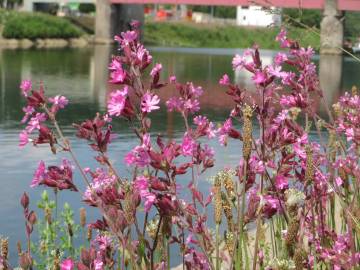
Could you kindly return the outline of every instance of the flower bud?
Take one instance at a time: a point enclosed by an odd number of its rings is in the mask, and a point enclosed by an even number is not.
[[[24,253],[20,255],[19,260],[19,265],[20,265],[22,269],[26,269],[26,270],[30,268],[32,264],[32,260],[31,256],[27,253]]]
[[[28,208],[29,204],[29,198],[26,192],[24,192],[21,198],[21,204],[24,209]]]
[[[37,220],[36,213],[33,211],[32,211],[29,213],[28,220],[31,225],[34,225],[35,224]]]

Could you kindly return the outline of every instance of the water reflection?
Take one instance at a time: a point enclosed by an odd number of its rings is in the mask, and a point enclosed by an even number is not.
[[[107,67],[110,57],[116,51],[109,47],[97,46],[93,48],[54,50],[30,50],[24,51],[0,50],[0,179],[1,183],[0,196],[0,235],[6,235],[10,237],[12,261],[15,261],[15,242],[24,238],[24,230],[22,214],[19,205],[19,198],[24,190],[31,194],[33,208],[39,197],[39,191],[28,187],[39,158],[52,164],[58,158],[50,154],[46,147],[40,147],[34,151],[29,147],[21,150],[17,147],[19,131],[23,128],[18,124],[23,115],[21,109],[24,105],[18,87],[21,80],[31,78],[36,82],[44,81],[48,95],[53,96],[60,93],[66,95],[71,102],[66,110],[60,113],[61,124],[70,138],[83,167],[93,167],[96,163],[84,142],[75,141],[72,123],[86,119],[105,109],[107,93],[112,89],[107,83]],[[251,90],[250,75],[245,73],[234,73],[231,66],[231,61],[234,54],[243,51],[230,49],[194,49],[150,48],[155,61],[163,64],[164,70],[163,79],[175,73],[179,81],[192,81],[197,85],[202,85],[205,91],[202,101],[202,112],[216,122],[224,119],[233,103],[224,93],[224,88],[218,85],[219,78],[225,73],[229,74],[236,82]],[[348,89],[353,85],[359,85],[360,79],[358,75],[360,64],[349,58],[327,57],[320,60],[320,80],[328,101],[332,103],[343,89]],[[120,172],[127,174],[127,168],[122,165],[122,160],[125,155],[137,142],[128,131],[126,124],[120,121],[114,121],[114,129],[119,135],[113,144],[111,157]],[[183,123],[177,114],[169,113],[163,109],[153,114],[153,133],[163,132],[168,137],[179,139],[179,131],[183,129]],[[219,147],[218,142],[210,142],[211,146],[215,147],[219,164],[201,178],[206,179],[217,170],[226,165],[235,165],[238,161],[239,145],[231,142],[228,148]],[[80,205],[80,200],[70,192],[63,192],[59,204],[68,201],[76,210]],[[164,101],[175,93],[173,88],[163,88],[159,94]],[[271,63],[275,52],[263,51],[263,64]],[[97,212],[89,211],[89,221],[94,219]],[[210,186],[203,180],[201,188],[205,190]],[[180,183],[185,186],[186,178]],[[314,59],[317,64],[319,59]]]

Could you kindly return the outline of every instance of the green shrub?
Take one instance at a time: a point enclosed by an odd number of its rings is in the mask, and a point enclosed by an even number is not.
[[[49,15],[37,13],[26,13],[14,12],[4,21],[4,27],[2,35],[6,38],[14,38],[18,39],[25,38],[31,39],[42,38],[73,38],[78,37],[82,35],[82,31],[73,25],[68,21],[62,18],[56,17]]]
[[[95,12],[95,5],[91,3],[80,3],[79,6],[79,11],[82,13],[86,13],[86,14]]]

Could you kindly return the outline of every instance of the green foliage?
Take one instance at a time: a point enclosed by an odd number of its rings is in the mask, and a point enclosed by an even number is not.
[[[360,17],[360,12],[346,12],[345,15],[345,25],[344,36],[347,37],[351,38],[355,38],[357,39],[360,35],[360,23],[359,25]]]
[[[144,41],[149,45],[163,46],[196,47],[219,48],[246,48],[251,47],[255,44],[261,44],[261,48],[266,49],[279,49],[278,43],[274,40],[279,31],[279,28],[255,28],[232,26],[200,25],[181,23],[160,23],[150,22],[145,24],[145,34]],[[292,28],[289,32],[289,36],[295,38],[302,37],[302,43],[311,46],[316,49],[319,49],[319,37],[304,29],[292,27]]]
[[[59,252],[60,257],[65,258],[70,256],[74,258],[74,257],[79,255],[80,251],[74,248],[74,240],[78,237],[80,229],[79,225],[75,224],[74,219],[74,213],[69,204],[65,203],[59,219],[57,216],[57,205],[56,200],[50,200],[47,191],[42,192],[41,200],[38,203],[38,208],[43,211],[43,218],[39,219],[37,225],[38,234],[39,236],[38,243],[32,243],[32,250],[36,257],[35,266],[36,264],[36,269],[47,269],[48,264],[52,266],[57,252]]]
[[[310,27],[313,27],[320,28],[320,24],[322,19],[322,11],[318,10],[313,10],[293,9],[283,9],[282,15],[284,21],[287,21],[289,17]],[[298,27],[302,27],[301,25],[293,21],[294,20],[289,20],[288,23],[294,26]]]
[[[15,38],[19,39],[24,38],[32,39],[41,38],[73,38],[78,37],[82,35],[82,31],[76,27],[68,21],[62,18],[52,16],[47,14],[35,13],[12,12],[1,17],[4,27],[2,35],[6,38]]]
[[[91,3],[80,3],[79,6],[79,11],[82,13],[86,13],[86,14],[95,12],[95,5]]]

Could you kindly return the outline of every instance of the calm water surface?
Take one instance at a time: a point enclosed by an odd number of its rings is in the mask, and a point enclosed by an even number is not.
[[[57,50],[32,50],[20,51],[0,50],[0,215],[0,235],[8,236],[11,246],[11,261],[15,263],[16,241],[25,239],[24,225],[19,199],[24,190],[30,194],[32,208],[35,208],[35,203],[39,200],[42,188],[32,189],[28,187],[39,159],[53,165],[65,155],[60,154],[56,156],[49,153],[48,148],[40,146],[36,149],[28,146],[21,150],[18,147],[18,134],[22,127],[18,124],[22,117],[22,108],[24,104],[18,87],[21,80],[30,78],[35,82],[44,81],[48,97],[60,94],[66,95],[70,100],[68,108],[59,114],[60,122],[70,140],[83,167],[94,167],[96,163],[85,141],[75,141],[72,124],[94,116],[96,112],[101,112],[105,110],[107,95],[112,88],[107,84],[107,66],[110,56],[114,52],[111,48],[98,46],[94,48]],[[175,73],[179,81],[192,81],[197,85],[202,85],[205,91],[202,108],[202,112],[214,121],[219,122],[225,118],[232,103],[217,82],[223,73],[227,73],[238,83],[251,89],[250,76],[243,73],[234,73],[231,68],[231,61],[234,53],[241,53],[241,50],[213,49],[193,49],[151,48],[154,60],[163,64],[164,78]],[[321,83],[329,103],[337,98],[345,89],[349,89],[353,85],[360,85],[360,64],[349,58],[335,57],[314,58],[320,69]],[[113,142],[110,155],[121,174],[128,175],[128,169],[122,165],[123,157],[137,142],[133,135],[129,133],[126,124],[115,120],[114,129],[118,134],[117,139]],[[152,121],[152,131],[154,135],[160,132],[169,137],[179,139],[184,125],[177,115],[162,109],[154,114]],[[216,167],[208,171],[201,182],[201,190],[207,190],[209,186],[205,179],[224,166],[236,164],[240,149],[238,145],[230,143],[228,148],[220,147],[216,141],[208,143],[215,148],[218,162]],[[80,195],[66,191],[61,193],[60,206],[67,200],[76,211],[81,205]],[[174,89],[164,88],[159,94],[164,101],[174,93]],[[276,52],[264,51],[263,63],[270,63]],[[97,215],[97,211],[89,210],[88,221],[94,221]],[[185,186],[188,178],[184,176],[181,184]],[[80,183],[81,179],[76,173],[75,182]]]

